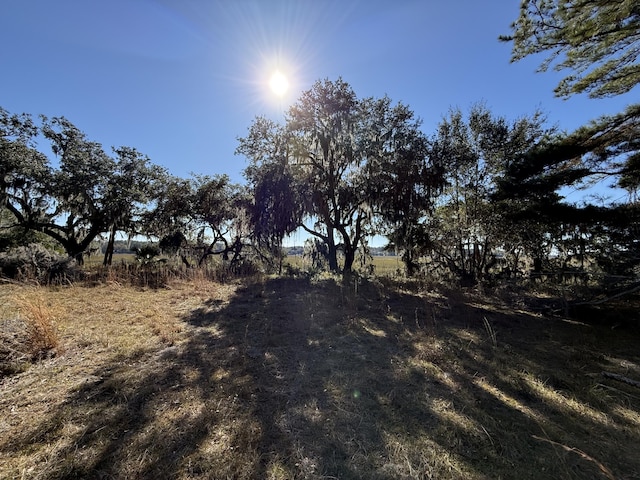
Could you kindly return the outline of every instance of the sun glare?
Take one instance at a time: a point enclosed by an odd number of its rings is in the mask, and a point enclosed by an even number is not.
[[[287,91],[289,87],[289,80],[279,71],[275,71],[271,76],[269,83],[271,89],[277,96],[282,97]]]

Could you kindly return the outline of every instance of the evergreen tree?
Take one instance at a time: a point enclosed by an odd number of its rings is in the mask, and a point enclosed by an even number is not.
[[[556,70],[572,70],[570,74],[562,80],[555,90],[556,95],[563,97],[584,92],[595,98],[616,95],[630,91],[640,80],[640,66],[638,62],[640,35],[640,3],[636,0],[605,1],[601,0],[522,0],[519,17],[512,25],[513,34],[499,37],[503,41],[513,42],[512,62],[533,54],[548,53],[539,70],[544,72],[553,64]]]

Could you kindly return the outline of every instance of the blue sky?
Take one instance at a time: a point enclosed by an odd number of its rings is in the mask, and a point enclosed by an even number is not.
[[[424,132],[430,135],[451,106],[467,110],[473,103],[483,101],[493,113],[513,119],[540,109],[547,114],[549,122],[569,131],[603,114],[614,114],[632,102],[631,94],[607,100],[593,100],[581,95],[564,101],[553,97],[553,89],[562,75],[555,72],[535,73],[541,57],[510,64],[510,46],[496,40],[518,16],[519,0],[342,0],[217,0],[2,0],[0,106],[11,112],[64,116],[108,150],[112,146],[133,146],[176,175],[228,173],[234,181],[241,182],[245,159],[233,154],[238,141],[258,114],[281,120],[284,109],[318,79],[343,77],[360,97],[387,95],[410,106],[423,121]],[[286,73],[292,86],[286,96],[279,100],[268,88],[269,77],[276,68]]]

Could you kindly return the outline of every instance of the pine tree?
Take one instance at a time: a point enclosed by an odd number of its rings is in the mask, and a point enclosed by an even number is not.
[[[548,57],[542,62],[539,71],[547,71],[552,64],[556,70],[568,69],[574,71],[562,80],[555,90],[557,96],[566,97],[579,93],[588,93],[591,98],[598,98],[618,95],[630,91],[640,80],[640,66],[637,60],[640,53],[640,3],[636,0],[522,0],[519,17],[511,26],[513,35],[501,36],[499,40],[513,42],[512,61],[517,61],[533,54],[548,53]]]

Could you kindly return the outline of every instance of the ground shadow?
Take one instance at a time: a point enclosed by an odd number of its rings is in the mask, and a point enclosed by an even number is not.
[[[599,378],[601,370],[638,369],[638,331],[620,331],[515,312],[459,292],[418,292],[396,283],[353,279],[351,283],[303,278],[259,279],[238,287],[231,300],[210,299],[183,319],[190,329],[187,341],[151,354],[122,358],[97,370],[38,426],[10,443],[15,451],[50,441],[62,432],[73,440],[53,453],[59,460],[32,478],[301,478],[368,479],[427,478],[640,478],[638,411],[640,404],[637,393]]]

